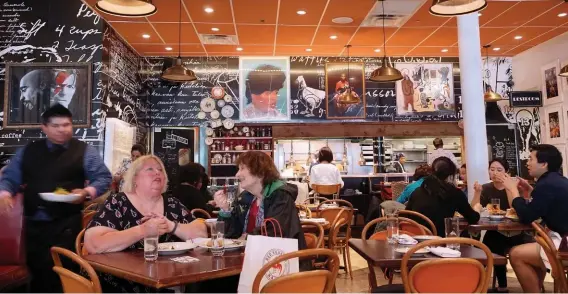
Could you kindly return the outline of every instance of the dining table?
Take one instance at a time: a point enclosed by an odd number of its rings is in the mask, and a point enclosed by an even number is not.
[[[464,220],[460,221],[460,227],[466,227],[469,232],[474,233],[479,233],[484,230],[493,231],[498,231],[502,233],[506,236],[511,236],[524,231],[529,232],[533,232],[534,228],[529,224],[524,224],[516,220],[505,218],[501,220],[492,220],[483,216],[476,224],[469,224]]]
[[[226,250],[222,257],[215,257],[205,248],[195,248],[184,254],[172,256],[159,256],[156,261],[145,261],[143,250],[137,249],[111,253],[97,254],[91,254],[83,257],[96,271],[110,274],[117,277],[158,289],[180,286],[201,281],[216,279],[240,274],[243,265],[244,257],[244,249],[232,250]],[[182,263],[172,260],[174,257],[189,256],[199,259],[196,262]]]

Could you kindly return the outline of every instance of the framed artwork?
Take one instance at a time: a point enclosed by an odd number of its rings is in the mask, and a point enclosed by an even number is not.
[[[412,63],[396,63],[394,67],[401,71],[404,79],[396,82],[396,93],[397,115],[434,115],[455,114],[455,103],[453,87],[453,77],[452,73],[453,67],[451,63],[434,63],[430,64]]]
[[[568,177],[568,168],[566,154],[566,145],[564,144],[555,144],[554,146],[559,150],[562,155],[563,162],[562,167],[560,171],[564,177]]]
[[[560,69],[560,64],[558,60],[553,62],[542,67],[542,91],[544,103],[545,106],[548,105],[562,102],[563,100],[561,86],[561,80],[558,76]]]
[[[240,100],[240,121],[280,121],[289,120],[290,116],[290,64],[289,57],[241,57],[239,60],[239,80],[241,81],[239,86]]]
[[[92,72],[90,63],[6,63],[6,76],[4,99],[4,114],[3,127],[6,129],[39,128],[42,122],[41,117],[42,113],[52,105],[58,103],[68,108],[72,113],[74,127],[90,127],[92,84]]]
[[[564,131],[565,133],[563,121],[564,119],[563,109],[562,105],[553,105],[545,108],[545,127],[546,137],[544,143],[557,144],[564,143]]]
[[[355,63],[339,62],[337,63],[326,63],[325,70],[326,107],[327,119],[357,119],[355,118],[365,119],[366,115],[365,80],[365,76],[364,63]],[[352,95],[359,98],[359,102],[352,104],[341,104],[338,99],[341,94],[349,89],[351,89]]]
[[[568,101],[568,77],[558,77],[558,78],[560,81],[560,88],[562,89],[562,93],[564,99],[565,97]],[[568,59],[563,61],[562,61],[560,65],[560,69],[568,65]]]

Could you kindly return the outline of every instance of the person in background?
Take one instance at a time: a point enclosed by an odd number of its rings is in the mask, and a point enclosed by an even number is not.
[[[485,207],[491,203],[492,199],[499,199],[500,203],[500,209],[506,211],[510,206],[504,184],[501,179],[500,175],[509,172],[509,166],[507,162],[499,158],[495,158],[489,162],[489,177],[492,182],[484,184],[481,187],[478,182],[475,182],[475,188],[474,197],[471,203],[473,208],[479,203],[481,207]],[[505,257],[507,251],[514,246],[526,243],[525,239],[525,235],[518,231],[516,235],[508,237],[497,231],[487,231],[483,239],[483,243],[494,253]],[[507,287],[506,266],[504,265],[499,266],[495,265],[494,269],[498,284],[497,288],[491,290],[498,293],[508,293]]]
[[[568,236],[568,179],[562,176],[559,172],[562,167],[562,156],[559,150],[552,145],[542,144],[533,147],[527,165],[530,176],[538,179],[534,188],[524,179],[510,177],[506,174],[499,174],[499,179],[505,186],[509,203],[515,210],[520,221],[525,224],[530,224],[541,217],[544,225],[550,230],[549,234],[557,248],[562,240]],[[536,293],[541,291],[547,267],[550,269],[550,265],[542,249],[536,242],[513,247],[510,252],[510,261],[524,293]],[[532,196],[532,201],[527,201],[521,194]]]
[[[393,162],[393,166],[395,170],[396,173],[405,173],[406,171],[404,165],[406,162],[406,158],[404,154],[405,153],[400,153],[396,155],[396,161]]]
[[[91,254],[96,254],[121,251],[127,249],[144,249],[144,237],[149,225],[157,226],[160,243],[185,241],[189,239],[207,236],[207,229],[203,221],[194,221],[190,213],[184,205],[176,198],[162,195],[166,190],[168,181],[164,166],[158,157],[151,155],[146,155],[133,162],[124,177],[123,192],[112,195],[107,198],[102,208],[94,215],[85,232],[85,249]],[[151,293],[157,291],[147,287],[106,274],[102,274],[100,281],[104,292],[124,293],[143,292]]]
[[[425,177],[431,174],[431,169],[429,165],[424,164],[417,167],[413,176],[414,182],[408,184],[396,201],[400,203],[405,204],[409,199],[411,195],[415,190],[421,186],[423,182]]]
[[[138,158],[145,155],[146,154],[146,150],[144,146],[140,144],[136,144],[131,147],[131,156],[123,159],[122,163],[120,165],[118,170],[113,177],[113,181],[116,183],[119,183],[119,191],[122,191],[123,181],[123,176],[126,172],[130,166],[132,162],[136,160]]]
[[[30,292],[62,292],[59,276],[52,270],[53,262],[50,252],[51,246],[59,246],[75,252],[75,240],[81,229],[81,225],[83,204],[87,198],[93,199],[105,193],[109,188],[112,178],[97,149],[72,137],[73,133],[72,116],[71,111],[57,103],[43,113],[41,127],[47,138],[37,140],[18,150],[7,167],[0,182],[0,213],[10,210],[13,206],[13,197],[20,191],[20,187],[26,185],[23,194],[25,220],[26,258],[28,267],[32,275]],[[44,192],[54,192],[59,187],[81,197],[72,203],[45,201],[38,194]],[[85,187],[86,180],[90,184]]]
[[[328,147],[323,147],[317,152],[318,164],[311,167],[311,171],[309,175],[310,182],[309,184],[311,188],[312,184],[323,185],[328,185],[341,184],[342,188],[344,185],[341,175],[336,165],[332,163],[333,161],[333,154],[332,150]]]
[[[465,219],[470,224],[478,222],[480,217],[479,213],[472,209],[467,200],[463,195],[463,192],[454,186],[454,178],[457,173],[457,168],[451,159],[444,157],[439,157],[433,162],[432,169],[432,174],[424,178],[422,185],[412,193],[406,209],[418,212],[429,218],[434,224],[440,237],[445,237],[445,225],[444,218],[453,217],[456,211],[460,213]],[[429,225],[419,218],[412,218],[416,221],[427,227]]]
[[[454,165],[458,166],[457,160],[454,155],[453,152],[446,150],[443,149],[444,145],[444,141],[440,138],[436,138],[433,140],[433,144],[435,149],[432,153],[428,154],[428,165],[432,165],[435,159],[439,157],[446,157],[450,159],[454,164]]]
[[[206,195],[202,195],[203,179],[203,174],[202,169],[204,170],[203,166],[197,163],[190,163],[179,167],[178,176],[179,184],[173,192],[173,197],[177,198],[189,211],[197,208],[202,209],[211,213],[213,208],[206,203],[210,200]]]
[[[462,182],[461,190],[463,191],[467,199],[468,195],[467,184],[467,172],[466,165],[465,163],[460,167],[459,172],[459,178]]]

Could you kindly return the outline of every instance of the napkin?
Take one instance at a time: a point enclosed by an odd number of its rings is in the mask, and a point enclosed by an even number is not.
[[[442,257],[461,257],[461,252],[456,250],[451,249],[447,247],[430,247],[429,249],[432,254]]]
[[[302,219],[302,221],[310,222],[321,223],[325,223],[328,221],[324,218],[311,218],[307,219]]]
[[[402,234],[398,236],[398,243],[404,245],[414,245],[418,243],[419,242],[410,236],[406,234]]]
[[[172,261],[181,263],[185,263],[198,262],[199,260],[199,259],[188,256],[183,256],[181,257],[177,257],[171,258]]]

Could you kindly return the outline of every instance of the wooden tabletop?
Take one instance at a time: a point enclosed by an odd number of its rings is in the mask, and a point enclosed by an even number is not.
[[[224,257],[213,257],[207,249],[200,248],[196,248],[185,254],[173,256],[159,256],[158,260],[154,262],[145,262],[142,250],[134,250],[112,253],[87,255],[83,258],[97,271],[111,274],[117,277],[136,282],[157,289],[170,287],[235,275],[240,273],[243,265],[244,250],[230,251],[226,251]],[[187,255],[198,258],[200,262],[186,263],[181,263],[170,260],[172,258]]]
[[[372,265],[384,268],[400,268],[403,255],[396,252],[395,251],[397,245],[390,244],[386,241],[380,240],[365,240],[353,238],[349,240],[349,246]],[[486,255],[482,250],[472,246],[466,245],[461,245],[461,257],[475,259],[481,262],[482,264],[486,264]],[[440,257],[430,254],[420,255],[413,257],[409,260],[409,265],[414,265],[422,261]],[[494,260],[494,265],[506,265],[507,261],[505,257],[499,255],[493,254]]]
[[[492,221],[487,218],[481,218],[477,224],[473,224],[469,225],[465,221],[460,223],[460,227],[462,224],[467,226],[468,230],[473,231],[491,230],[502,231],[534,231],[533,227],[529,224],[529,225],[524,224],[518,221],[514,221],[509,219],[504,219],[500,221]]]

